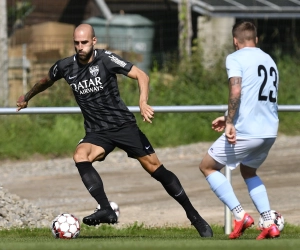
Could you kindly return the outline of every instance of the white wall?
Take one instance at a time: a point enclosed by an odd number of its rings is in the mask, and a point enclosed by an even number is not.
[[[198,26],[197,24],[198,29],[197,33],[198,41],[203,51],[203,62],[205,67],[208,68],[212,67],[215,63],[220,57],[225,60],[226,54],[233,52],[232,39],[231,31],[233,26],[235,22],[235,18],[225,17],[208,17],[202,16],[198,18]]]

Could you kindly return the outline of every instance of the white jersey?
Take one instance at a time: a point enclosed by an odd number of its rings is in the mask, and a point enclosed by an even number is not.
[[[279,76],[276,64],[270,56],[258,48],[252,47],[245,47],[227,56],[226,61],[226,67],[229,80],[232,77],[242,77],[241,92],[241,99],[240,106],[234,118],[234,123],[237,134],[237,138],[272,138],[277,137],[278,126],[279,124],[278,114],[277,95],[279,80]]]

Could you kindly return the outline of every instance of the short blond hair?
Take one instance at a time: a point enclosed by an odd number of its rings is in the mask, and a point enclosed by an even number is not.
[[[240,43],[243,43],[245,41],[254,41],[255,44],[256,40],[257,34],[257,29],[255,25],[252,22],[248,21],[243,21],[236,23],[233,27],[232,32],[232,36],[237,39]]]

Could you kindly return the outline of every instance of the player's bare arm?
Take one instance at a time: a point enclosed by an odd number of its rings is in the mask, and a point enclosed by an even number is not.
[[[236,142],[236,133],[235,128],[233,124],[233,121],[236,113],[239,107],[240,103],[241,92],[241,88],[242,78],[240,77],[231,77],[229,80],[229,93],[228,110],[228,114],[226,119],[226,123],[225,134],[227,138],[229,143],[235,144]]]
[[[149,78],[147,74],[135,66],[134,65],[128,74],[129,77],[137,80],[139,85],[140,97],[139,101],[140,111],[144,121],[151,123],[152,123],[152,119],[154,118],[154,111],[152,107],[147,104],[149,91]]]
[[[22,109],[27,107],[29,100],[37,94],[45,90],[51,86],[53,85],[54,81],[51,80],[48,74],[47,76],[38,81],[26,94],[19,97],[17,101],[17,111],[19,111]]]

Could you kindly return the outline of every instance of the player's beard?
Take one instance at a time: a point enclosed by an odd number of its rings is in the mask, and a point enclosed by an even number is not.
[[[80,61],[86,63],[89,61],[93,54],[93,47],[90,51],[86,52],[83,51],[79,52],[77,50],[77,55]]]

